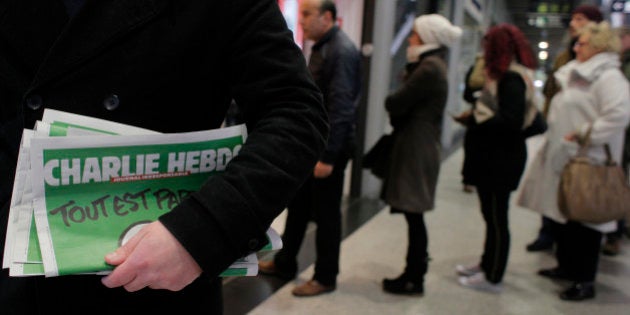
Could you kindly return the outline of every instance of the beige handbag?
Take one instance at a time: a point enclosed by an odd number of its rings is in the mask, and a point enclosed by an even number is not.
[[[623,170],[612,158],[608,144],[604,146],[608,161],[603,165],[594,164],[586,154],[587,148],[590,142],[590,129],[586,137],[586,142],[580,148],[578,152],[563,169],[558,190],[558,205],[561,212],[567,219],[582,222],[599,224],[624,218],[630,211],[630,186]]]

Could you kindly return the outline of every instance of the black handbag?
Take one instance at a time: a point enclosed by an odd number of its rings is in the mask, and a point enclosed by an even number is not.
[[[389,167],[391,154],[394,141],[394,136],[391,134],[385,134],[378,140],[370,150],[363,155],[362,163],[362,167],[369,170],[377,177],[383,179],[386,177],[387,171]]]

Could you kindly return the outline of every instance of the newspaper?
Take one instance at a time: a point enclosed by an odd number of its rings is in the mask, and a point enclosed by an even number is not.
[[[3,268],[10,268],[10,276],[24,276],[39,275],[52,276],[89,273],[106,274],[114,268],[104,262],[103,257],[126,241],[145,224],[154,220],[175,206],[190,193],[198,189],[208,176],[223,170],[232,157],[236,156],[246,137],[245,125],[207,131],[176,134],[162,134],[130,126],[63,112],[46,110],[42,122],[38,122],[36,131],[25,130],[20,151],[9,216]],[[254,253],[238,260],[220,275],[224,276],[251,276],[257,274],[257,259]],[[271,227],[266,234],[270,242],[263,250],[274,250],[283,247],[279,236]]]

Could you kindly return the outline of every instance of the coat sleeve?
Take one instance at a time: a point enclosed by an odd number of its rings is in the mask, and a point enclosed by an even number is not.
[[[385,101],[385,107],[388,112],[392,126],[396,128],[403,125],[414,107],[425,102],[430,98],[435,95],[433,90],[441,85],[436,81],[443,77],[437,59],[429,57],[423,60],[413,71],[403,85],[397,90],[388,96]],[[444,81],[440,83],[446,84]]]
[[[621,72],[614,69],[605,73],[598,79],[593,88],[593,94],[596,104],[598,114],[593,123],[590,139],[592,145],[602,145],[608,142],[615,135],[623,132],[626,127],[630,118],[630,89],[627,81]],[[584,123],[579,130],[582,134],[586,133],[589,123]]]
[[[238,258],[258,250],[266,244],[266,231],[275,217],[281,212],[300,186],[311,173],[315,163],[323,151],[329,129],[320,93],[308,73],[302,53],[295,44],[275,0],[237,0],[229,2],[230,10],[226,12],[228,24],[215,25],[228,31],[225,42],[217,42],[217,49],[223,49],[231,71],[226,77],[230,85],[230,94],[242,109],[248,129],[248,137],[238,156],[232,159],[224,173],[211,177],[200,189],[170,212],[160,217],[161,221],[194,258],[208,275],[217,276]]]

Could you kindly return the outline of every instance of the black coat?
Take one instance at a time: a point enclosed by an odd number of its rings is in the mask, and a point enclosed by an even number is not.
[[[25,313],[31,308],[67,314],[88,304],[93,308],[80,311],[87,313],[116,313],[134,310],[144,313],[166,313],[174,309],[198,309],[207,314],[220,297],[209,282],[239,257],[261,248],[266,242],[265,231],[311,172],[326,143],[328,124],[320,93],[309,75],[301,52],[294,42],[275,0],[239,0],[223,1],[123,0],[87,1],[82,10],[69,22],[62,1],[44,0],[0,0],[0,200],[3,237],[21,132],[23,128],[32,128],[36,120],[41,118],[44,107],[115,121],[163,132],[179,132],[219,128],[232,98],[237,102],[247,122],[248,134],[247,142],[222,175],[213,176],[200,190],[160,219],[202,267],[205,275],[180,293],[154,291],[129,294],[121,289],[109,290],[102,286],[98,276],[65,276],[54,279],[34,278],[22,279],[8,278],[4,272],[0,280],[0,313],[11,314],[17,306]]]
[[[510,70],[498,81],[497,90],[498,111],[493,117],[478,125],[473,118],[467,128],[465,139],[465,160],[463,170],[464,182],[490,190],[511,191],[517,188],[524,170],[527,157],[525,138],[522,132],[525,110],[526,99],[525,95],[526,87],[525,82],[519,74]]]

